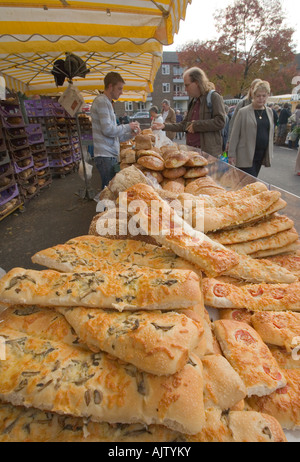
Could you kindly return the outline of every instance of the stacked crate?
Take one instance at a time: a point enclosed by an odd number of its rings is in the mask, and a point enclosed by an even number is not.
[[[25,127],[25,124],[19,104],[17,102],[13,103],[4,101],[1,105],[2,121],[7,148],[13,165],[16,182],[23,202],[27,201],[34,197],[39,192],[39,188],[32,155]]]
[[[13,165],[10,158],[6,143],[3,124],[3,119],[6,120],[7,118],[2,116],[2,104],[0,107],[0,221],[22,205],[22,200],[19,191],[18,186],[15,179]]]
[[[70,128],[73,124],[72,120],[61,105],[55,100],[51,98],[43,98],[39,100],[29,100],[25,101],[25,106],[30,123],[41,124],[43,135],[52,175],[58,175],[64,177],[68,173],[74,170],[77,164],[78,153],[76,143],[77,141],[73,135],[73,130],[70,131]],[[76,119],[72,119],[74,120],[76,125]]]
[[[40,190],[51,184],[52,178],[46,146],[45,147],[43,131],[41,124],[30,124],[25,127],[28,139],[32,154],[34,166],[34,170],[36,173],[38,184]]]

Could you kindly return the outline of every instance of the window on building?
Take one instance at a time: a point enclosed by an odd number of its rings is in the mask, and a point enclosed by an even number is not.
[[[170,73],[170,65],[168,64],[162,64],[162,74],[165,75],[169,75]]]
[[[132,112],[133,110],[133,102],[125,102],[125,112]]]
[[[162,92],[165,93],[170,93],[170,83],[163,83],[162,86]]]
[[[174,76],[180,77],[182,76],[184,71],[183,68],[178,65],[174,65],[173,68],[173,72]]]
[[[145,111],[146,109],[146,103],[142,102],[139,102],[138,105],[138,110],[141,111]]]

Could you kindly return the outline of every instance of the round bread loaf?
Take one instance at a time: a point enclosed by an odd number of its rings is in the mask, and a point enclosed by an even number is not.
[[[185,184],[184,180],[182,177],[174,180],[164,180],[161,184],[162,188],[166,191],[168,191],[172,192],[176,194],[180,194],[184,192]]]
[[[201,155],[195,152],[190,152],[190,157],[187,162],[186,165],[186,166],[193,167],[201,167],[207,165],[208,163],[207,159]]]
[[[161,159],[152,155],[148,155],[146,156],[142,156],[138,159],[137,163],[140,165],[141,165],[147,169],[157,171],[162,171],[164,168],[164,161]]]
[[[189,159],[190,158],[188,153],[181,151],[183,152],[177,151],[179,152],[170,153],[165,156],[165,168],[177,168],[182,166],[186,164]]]
[[[171,179],[175,179],[184,176],[187,170],[186,168],[182,166],[182,167],[166,169],[164,169],[162,173],[165,178]]]
[[[184,178],[189,179],[193,178],[197,178],[205,176],[208,174],[208,169],[205,167],[191,167],[189,168],[188,168],[184,176]]]
[[[163,162],[163,159],[159,152],[158,152],[154,150],[140,150],[136,152],[137,159],[138,159],[143,156],[153,156],[158,158],[162,160]]]

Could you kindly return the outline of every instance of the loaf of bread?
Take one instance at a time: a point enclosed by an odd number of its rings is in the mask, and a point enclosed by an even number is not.
[[[80,306],[109,309],[115,309],[119,311],[128,310],[147,310],[160,309],[167,310],[188,308],[199,303],[202,297],[198,275],[190,270],[169,270],[132,267],[126,268],[121,272],[115,269],[92,272],[76,273],[61,273],[51,270],[36,271],[19,268],[14,268],[0,279],[0,303],[50,306]]]
[[[198,266],[204,272],[211,275],[215,275],[220,274],[230,268],[234,267],[239,261],[237,254],[228,250],[223,246],[213,241],[202,233],[195,230],[179,217],[176,213],[151,187],[142,184],[138,184],[126,190],[126,195],[120,199],[120,204],[124,207],[128,207],[128,212],[132,214],[134,219],[136,211],[130,208],[132,202],[138,200],[139,204],[139,211],[138,215],[142,220],[144,224],[146,233],[150,234],[155,237],[156,241],[168,248],[181,257]]]
[[[159,424],[184,433],[193,434],[200,432],[204,424],[202,364],[196,356],[191,355],[190,359],[181,371],[171,376],[156,376],[138,371],[134,366],[109,359],[106,354],[80,350],[58,342],[40,339],[20,332],[3,328],[0,324],[0,333],[6,342],[6,361],[0,361],[0,399],[15,405],[21,405],[65,415],[72,415],[78,417],[87,417],[94,422]]]
[[[128,311],[121,313],[89,308],[75,307],[71,308],[57,308],[76,332],[81,342],[87,345],[94,352],[104,351],[124,361],[134,365],[141,370],[156,375],[169,375],[174,374],[183,368],[188,360],[189,356],[200,341],[204,331],[200,320],[196,322],[183,314],[172,312],[165,313],[158,311],[150,312],[140,311],[132,313]]]

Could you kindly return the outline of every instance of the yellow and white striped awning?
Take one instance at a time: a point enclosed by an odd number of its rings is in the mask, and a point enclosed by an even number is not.
[[[180,19],[184,19],[187,6],[191,0],[56,0],[14,0],[8,1],[0,0],[0,72],[5,78],[12,89],[21,89],[27,95],[57,93],[54,78],[51,72],[55,59],[65,59],[65,52],[73,53],[79,56],[85,61],[90,72],[85,78],[75,78],[74,82],[79,89],[87,91],[102,88],[104,75],[112,70],[120,73],[126,82],[125,92],[151,92],[156,73],[161,63],[163,45],[172,44],[174,35],[178,32]]]

